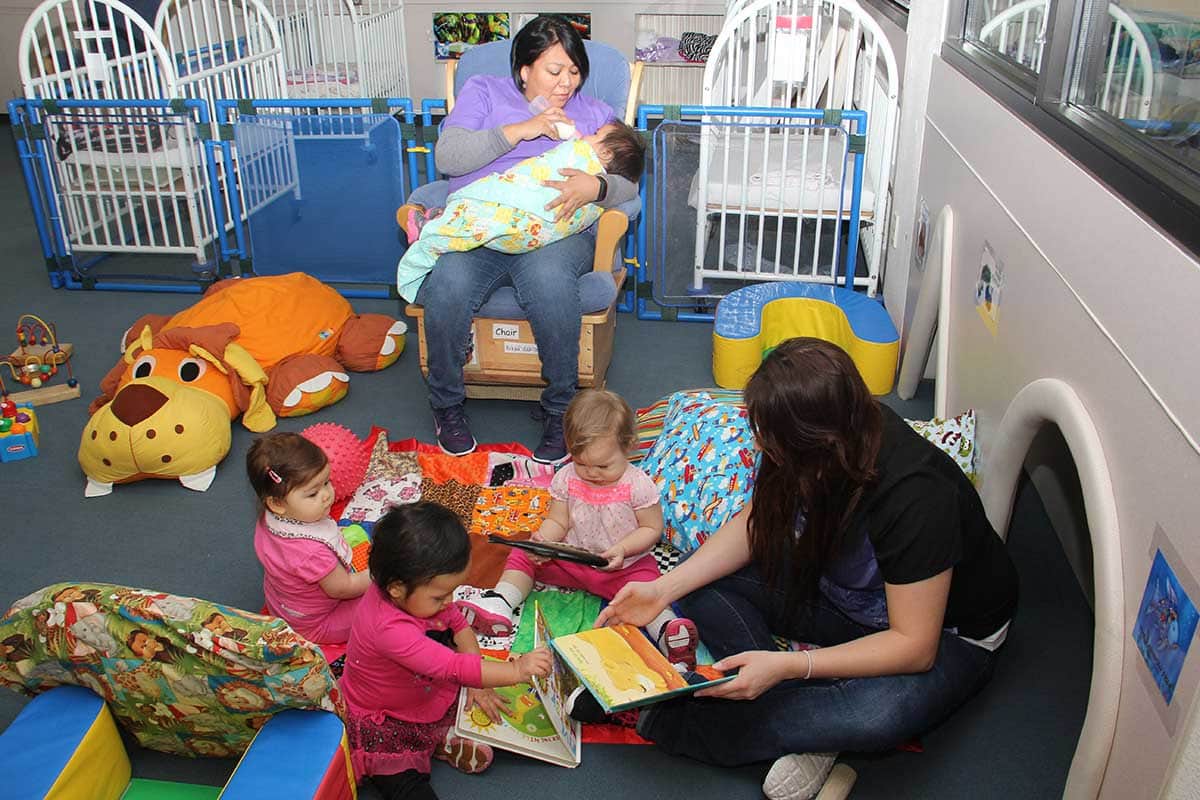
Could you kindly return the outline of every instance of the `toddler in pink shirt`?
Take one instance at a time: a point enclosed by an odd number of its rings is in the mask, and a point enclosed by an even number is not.
[[[506,703],[490,688],[524,682],[549,673],[552,658],[544,646],[506,662],[484,661],[473,631],[452,601],[452,593],[466,575],[471,546],[464,526],[449,509],[425,501],[394,508],[375,524],[369,563],[372,584],[360,605],[351,630],[341,688],[348,707],[346,726],[353,766],[359,779],[370,776],[385,798],[437,799],[429,783],[431,757],[442,759],[466,773],[480,772],[492,762],[491,747],[451,735],[460,687],[470,687],[469,701],[498,722]]]
[[[339,644],[347,642],[356,606],[371,582],[367,573],[351,573],[351,551],[329,513],[334,500],[328,458],[321,448],[298,433],[275,432],[255,440],[246,456],[247,474],[263,508],[256,525],[253,545],[264,570],[263,586],[268,612],[285,620],[297,633],[318,644]]]
[[[563,560],[540,558],[513,548],[497,585],[472,601],[461,601],[464,614],[478,632],[488,635],[506,635],[513,629],[513,609],[527,597],[536,581],[555,586],[584,589],[609,601],[626,583],[655,580],[661,573],[650,551],[660,539],[664,524],[658,487],[646,473],[628,462],[627,454],[636,446],[634,414],[624,399],[610,390],[585,390],[576,393],[564,415],[564,439],[572,460],[556,473],[550,487],[551,505],[546,519],[531,538],[540,541],[563,542],[592,551],[609,560],[605,566],[596,568]],[[699,640],[695,625],[688,619],[678,618],[668,606],[646,629],[671,663],[693,669]]]

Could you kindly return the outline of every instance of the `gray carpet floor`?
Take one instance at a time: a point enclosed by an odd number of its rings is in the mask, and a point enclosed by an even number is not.
[[[88,401],[118,356],[118,336],[143,312],[171,313],[196,299],[192,295],[53,290],[48,283],[14,149],[5,142],[0,153],[0,347],[12,348],[10,326],[21,313],[33,312],[57,324],[60,338],[76,345],[74,367],[85,397],[41,408],[41,452],[35,459],[0,465],[0,483],[6,503],[0,559],[0,607],[46,584],[71,579],[105,581],[203,597],[254,610],[262,605],[261,576],[250,542],[255,505],[240,464],[252,435],[235,425],[232,449],[208,492],[196,493],[164,480],[118,486],[110,497],[86,500],[75,455]],[[854,798],[1047,798],[1060,796],[1086,707],[1091,658],[1092,617],[1034,492],[1027,484],[1019,494],[1008,543],[1021,575],[1021,605],[993,683],[951,719],[922,738],[923,751],[842,756],[859,774]],[[580,800],[630,798],[755,798],[768,764],[724,770],[668,756],[650,746],[590,745],[578,770],[567,770],[503,753],[484,776],[463,776],[437,763],[433,783],[444,798],[571,796]],[[702,324],[639,321],[625,314],[618,322],[616,352],[608,383],[637,407],[678,389],[711,385],[711,327]],[[431,423],[413,341],[398,363],[381,373],[355,374],[346,400],[309,418],[281,422],[281,429],[298,430],[316,421],[337,421],[364,437],[373,425],[385,426],[395,438],[415,436],[432,442]],[[540,426],[530,418],[528,403],[475,400],[467,408],[479,440],[536,442]],[[234,765],[226,760],[186,760],[145,751],[129,743],[136,776],[221,785]],[[911,403],[884,398],[907,417],[925,417],[931,409],[929,386]],[[18,713],[26,699],[12,692],[0,692],[0,730]],[[390,300],[357,300],[357,310],[399,314],[398,305]],[[377,797],[369,787],[360,796]]]

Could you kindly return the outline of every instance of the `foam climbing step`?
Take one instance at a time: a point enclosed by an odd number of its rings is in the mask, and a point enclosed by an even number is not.
[[[24,707],[13,722],[0,735],[0,763],[5,765],[0,781],[3,785],[0,795],[13,798],[45,798],[49,800],[119,800],[129,783],[131,766],[113,718],[102,699],[88,689],[75,686],[61,686],[37,696]]]
[[[850,355],[872,394],[888,394],[893,386],[899,353],[899,336],[888,314],[878,301],[842,287],[813,285],[793,282],[774,282],[743,287],[732,292],[719,302],[715,315],[713,341],[713,374],[717,385],[729,389],[742,389],[767,354],[786,339],[804,336],[818,338],[838,344]]]

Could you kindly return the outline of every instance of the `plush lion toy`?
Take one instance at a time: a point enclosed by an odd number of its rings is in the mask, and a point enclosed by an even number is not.
[[[173,316],[145,315],[125,335],[122,359],[101,382],[101,395],[90,404],[91,417],[83,432],[78,458],[87,479],[86,497],[109,495],[113,484],[152,478],[177,478],[185,487],[203,492],[212,484],[218,462],[229,452],[232,437],[231,420],[240,414],[245,427],[258,433],[272,429],[278,416],[301,416],[336,402],[347,394],[349,377],[344,370],[373,371],[387,367],[399,357],[405,345],[406,323],[379,314],[355,315],[349,303],[332,288],[301,272],[288,275],[227,280],[214,284],[197,304]]]

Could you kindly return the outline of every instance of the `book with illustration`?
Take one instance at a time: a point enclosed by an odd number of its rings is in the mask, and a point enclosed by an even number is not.
[[[704,664],[684,673],[678,672],[636,626],[620,624],[553,638],[550,643],[555,651],[595,697],[607,714],[653,703],[730,680],[734,677]]]
[[[509,712],[502,715],[500,722],[492,721],[480,708],[467,708],[467,689],[460,693],[455,729],[458,735],[499,748],[566,767],[578,766],[581,759],[581,738],[580,723],[570,718],[566,712],[566,699],[578,684],[571,672],[553,650],[554,666],[549,677],[494,690],[509,703]],[[547,645],[550,639],[549,629],[539,607],[534,604],[535,624],[534,647]]]

